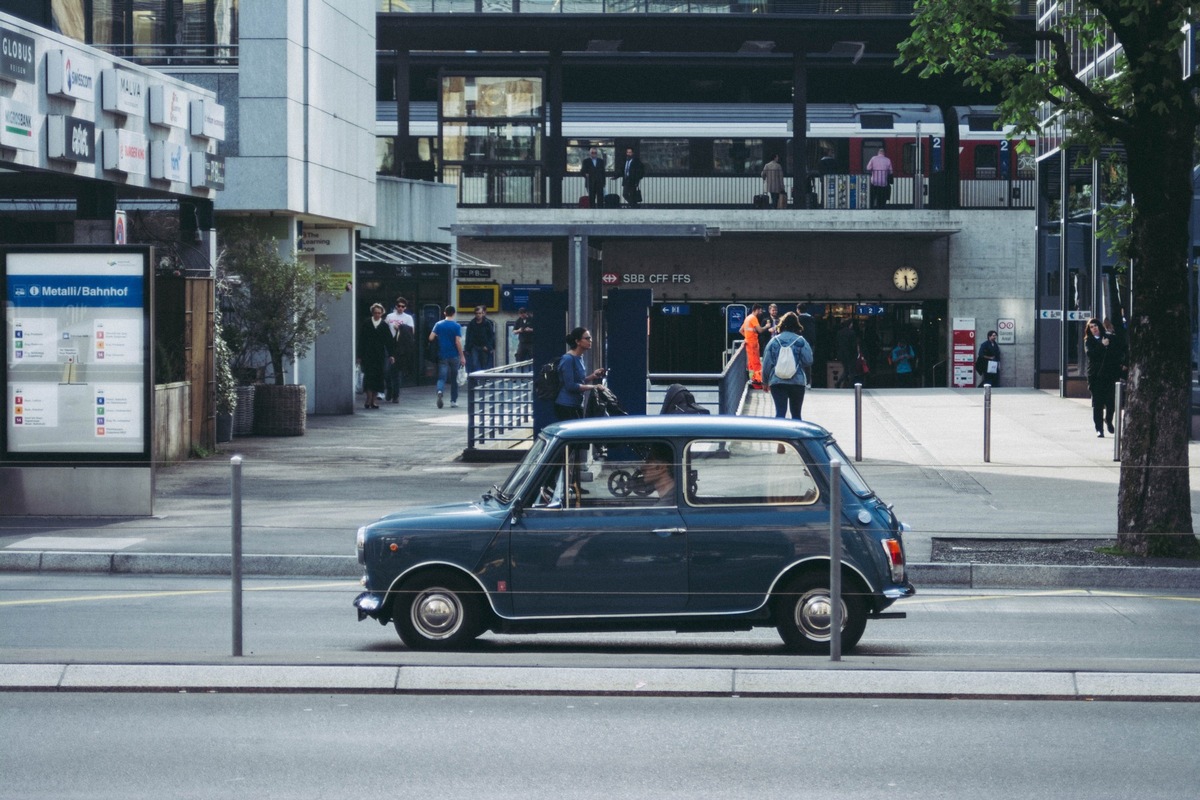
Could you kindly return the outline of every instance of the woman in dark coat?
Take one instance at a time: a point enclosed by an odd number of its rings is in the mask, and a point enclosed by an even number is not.
[[[1084,337],[1084,345],[1087,358],[1086,375],[1092,402],[1093,420],[1098,437],[1103,439],[1105,425],[1110,433],[1114,431],[1115,383],[1121,379],[1121,368],[1123,354],[1119,340],[1104,329],[1098,320],[1093,318],[1088,321]]]
[[[376,303],[371,306],[371,318],[363,322],[360,328],[357,344],[357,358],[363,374],[363,384],[365,395],[365,409],[378,409],[378,393],[385,391],[385,374],[387,366],[395,361],[395,341],[392,334],[391,326],[383,320],[383,305]]]

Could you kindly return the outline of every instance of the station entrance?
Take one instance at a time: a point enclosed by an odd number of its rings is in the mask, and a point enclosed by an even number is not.
[[[650,312],[649,369],[653,374],[718,373],[742,338],[738,331],[743,307],[746,313],[758,302],[765,308],[775,302],[781,315],[800,308],[804,334],[814,351],[812,387],[832,388],[843,368],[838,350],[839,331],[848,320],[871,371],[862,378],[863,385],[874,388],[945,387],[948,383],[948,305],[946,300],[867,303],[835,300],[821,301],[774,298],[736,302],[690,301],[686,303],[655,302]],[[910,344],[917,357],[913,378],[898,377],[891,361],[892,349],[901,341]]]

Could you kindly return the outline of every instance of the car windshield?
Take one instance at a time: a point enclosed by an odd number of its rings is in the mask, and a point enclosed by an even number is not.
[[[546,437],[539,435],[528,453],[522,461],[498,488],[502,495],[497,495],[494,490],[491,494],[501,501],[506,503],[516,496],[517,491],[525,484],[531,472],[537,468],[548,445],[548,441]]]
[[[836,459],[841,462],[841,475],[844,483],[858,496],[864,498],[869,497],[873,493],[861,475],[855,468],[850,460],[833,439],[828,439],[825,444],[826,453],[830,461]]]

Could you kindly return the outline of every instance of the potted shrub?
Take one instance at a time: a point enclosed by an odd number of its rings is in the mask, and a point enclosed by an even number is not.
[[[319,335],[327,330],[326,315],[319,302],[325,289],[322,272],[304,261],[282,255],[279,240],[250,226],[241,225],[229,229],[224,238],[225,243],[219,266],[224,326],[242,346],[242,363],[265,354],[273,379],[273,384],[256,386],[254,393],[254,433],[262,435],[302,435],[305,429],[306,391],[304,385],[286,385],[285,364],[306,355]]]
[[[220,309],[219,305],[214,311],[214,356],[216,403],[216,443],[226,443],[232,441],[234,418],[238,403],[237,385],[233,373],[231,363],[232,356],[230,347],[222,334]]]

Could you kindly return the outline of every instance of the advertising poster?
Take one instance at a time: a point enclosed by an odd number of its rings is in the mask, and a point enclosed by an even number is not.
[[[6,333],[4,378],[7,413],[4,444],[5,455],[40,454],[108,454],[120,460],[148,454],[150,370],[148,333],[149,255],[145,248],[65,248],[51,250],[12,250],[3,252]]]

